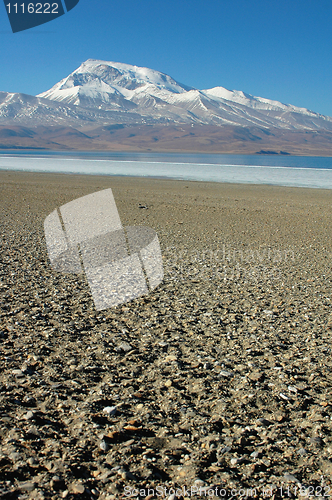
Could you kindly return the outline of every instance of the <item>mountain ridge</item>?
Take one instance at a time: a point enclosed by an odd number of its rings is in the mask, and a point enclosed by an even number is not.
[[[222,125],[230,124],[243,126],[256,125],[268,128],[272,126],[277,127],[302,130],[314,130],[319,129],[332,130],[332,118],[311,111],[306,108],[302,108],[272,100],[251,95],[242,91],[232,91],[220,86],[210,89],[200,90],[180,83],[168,75],[152,69],[108,61],[89,59],[83,63],[74,71],[47,91],[36,96],[86,108],[101,109],[107,111],[131,111],[142,117],[158,121],[162,119],[177,123],[194,123]]]
[[[273,153],[310,154],[331,156],[332,152],[332,118],[306,109],[251,95],[242,91],[227,90],[222,86],[201,90],[180,83],[168,75],[152,69],[120,63],[89,59],[50,89],[36,96],[20,93],[0,92],[0,149],[31,148],[89,150],[167,151],[253,153],[269,152]],[[16,127],[26,127],[35,133],[23,137]]]

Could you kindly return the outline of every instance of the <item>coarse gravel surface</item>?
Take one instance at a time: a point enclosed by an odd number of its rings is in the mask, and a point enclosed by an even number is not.
[[[332,375],[331,371],[332,301],[332,191],[322,190],[129,178],[0,172],[1,187],[0,338],[1,347],[0,398],[0,499],[90,499],[110,500],[126,498],[172,498],[175,487],[185,498],[248,496],[259,498],[327,497],[332,494]],[[78,197],[111,186],[123,225],[145,225],[157,230],[162,250],[165,275],[163,283],[151,294],[105,311],[96,312],[85,277],[53,272],[48,259],[42,221],[52,210]]]

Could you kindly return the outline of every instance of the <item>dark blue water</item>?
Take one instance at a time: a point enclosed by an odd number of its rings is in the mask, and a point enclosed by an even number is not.
[[[0,153],[0,158],[4,156],[31,157],[85,159],[115,160],[122,161],[159,162],[209,164],[232,165],[255,166],[276,166],[298,168],[305,168],[332,169],[332,157],[320,157],[281,155],[274,154],[270,155],[257,154],[253,155],[218,154],[176,153],[143,153],[121,152],[63,152],[25,151],[10,150]]]

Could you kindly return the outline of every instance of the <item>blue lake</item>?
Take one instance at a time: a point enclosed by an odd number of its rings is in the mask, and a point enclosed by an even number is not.
[[[332,157],[318,157],[275,155],[248,155],[153,153],[89,152],[66,152],[6,151],[0,153],[0,170],[13,170],[37,172],[45,172],[98,175],[119,175],[200,181],[263,184],[332,189]]]

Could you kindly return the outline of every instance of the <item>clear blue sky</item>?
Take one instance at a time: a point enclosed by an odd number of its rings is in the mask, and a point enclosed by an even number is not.
[[[180,82],[202,89],[220,85],[229,89],[243,90],[248,93],[308,108],[332,117],[332,0],[80,0],[79,4],[67,14],[49,23],[21,33],[12,34],[3,1],[0,5],[0,90],[36,94],[46,90],[73,71],[84,61],[89,58],[121,62],[153,68],[168,74]]]

